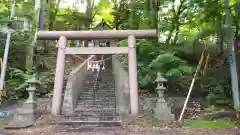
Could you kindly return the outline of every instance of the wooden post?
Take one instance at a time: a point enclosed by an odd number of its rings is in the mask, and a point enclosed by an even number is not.
[[[196,78],[200,69],[201,69],[204,57],[205,51],[206,50],[204,50],[201,55],[201,57],[198,64],[197,68],[194,74],[193,78],[191,82],[191,85],[190,85],[188,93],[186,99],[184,103],[184,106],[183,107],[179,118],[178,121],[179,123],[181,121],[184,114],[185,110],[187,106],[188,100],[189,102],[190,95],[192,91]]]
[[[137,74],[137,70],[136,53],[136,40],[134,36],[132,35],[131,34],[128,38],[128,43],[129,51],[128,56],[129,78],[130,97],[131,116],[132,114],[133,116],[138,114],[138,89]]]
[[[52,104],[52,112],[50,112],[54,115],[58,115],[60,114],[61,106],[62,97],[63,85],[64,74],[65,60],[65,51],[67,43],[67,39],[63,36],[62,35],[59,39],[58,44],[58,50],[57,61],[56,68],[55,79],[53,95]]]
[[[3,85],[3,89],[4,90],[0,91],[0,104],[2,104],[3,98],[3,96],[7,96],[5,95],[6,93]],[[2,58],[0,58],[0,66],[2,70]]]

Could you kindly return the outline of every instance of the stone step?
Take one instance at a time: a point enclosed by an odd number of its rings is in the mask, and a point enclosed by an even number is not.
[[[111,74],[112,75],[113,74],[113,70],[110,68],[106,67],[105,69],[107,70],[103,70],[99,73],[102,74]]]
[[[99,78],[99,82],[98,80],[99,84],[103,84],[101,85],[106,84],[107,84],[111,85],[112,83],[112,85],[115,84],[114,78],[110,78],[109,80],[104,79],[106,80]]]
[[[89,111],[101,112],[105,112],[116,111],[116,108],[97,108],[83,109],[77,107],[79,106],[76,106],[75,111],[82,111],[80,112],[84,111],[91,112]]]
[[[108,93],[113,94],[116,92],[113,90],[99,89],[92,89],[86,90],[85,88],[85,91],[81,92],[81,96],[83,94],[92,94],[90,93],[94,94],[92,93],[100,94],[104,94]]]
[[[104,101],[113,101],[114,100],[115,102],[116,98],[117,97],[107,97],[103,96],[105,97],[91,96],[82,96],[81,94],[80,99],[81,100],[91,100]]]
[[[85,89],[85,90],[80,93],[82,94],[86,94],[93,93],[100,94],[104,94],[108,93],[113,94],[115,93],[115,90],[112,88],[108,90],[106,89],[87,89],[89,90]]]
[[[97,115],[95,114],[101,115],[105,114],[106,115],[111,115],[116,113],[116,108],[94,108],[84,109],[76,107],[74,111],[76,113],[78,113],[82,115],[94,115],[92,114]]]
[[[91,77],[97,77],[99,75],[97,74],[88,74],[87,73],[86,78]]]
[[[66,118],[81,117],[103,117],[101,118],[106,117],[119,117],[119,115],[115,110],[117,109],[114,109],[110,110],[110,108],[108,109],[105,108],[104,111],[100,109],[97,110],[97,108],[93,109],[88,109],[78,110],[74,110],[74,112],[66,114],[64,114],[60,115],[60,118]],[[103,112],[100,112],[101,111]]]
[[[79,106],[77,108],[85,109],[96,108],[100,109],[101,108],[116,108],[116,103],[112,103],[114,104],[104,105],[98,105],[94,104],[96,105],[92,104],[87,104],[83,105],[85,104],[81,105],[77,105]]]
[[[95,87],[89,86],[91,87],[84,87],[84,91],[87,92],[98,92],[102,93],[115,92],[115,88],[111,87],[109,88],[105,87],[99,88],[100,87]]]
[[[115,84],[106,84],[101,83],[97,84],[98,88],[100,89],[107,88],[105,89],[110,88],[115,88]],[[94,85],[93,84],[93,86],[94,86]]]
[[[98,80],[99,78],[99,82],[106,82],[113,83],[114,82],[113,78],[114,80],[114,77],[105,77],[108,75],[103,75],[99,76]],[[103,76],[104,76],[104,77],[103,78]]]
[[[116,97],[114,92],[114,94],[108,94],[104,95],[104,93],[98,94],[90,93],[84,94],[86,93],[80,95],[80,99],[84,98],[85,97],[89,98],[92,97],[90,98],[99,97],[103,97],[107,98]]]
[[[55,129],[56,132],[65,132],[65,134],[69,134],[66,132],[71,132],[82,133],[97,131],[102,131],[106,130],[107,131],[112,130],[114,131],[119,130],[120,127],[122,122],[120,120],[118,121],[61,121],[57,123],[57,127]],[[56,123],[52,123],[55,125],[56,125]]]
[[[93,91],[88,92],[90,91],[85,91],[81,92],[80,96],[81,95],[87,95],[92,94],[101,95],[99,94],[108,95],[115,95],[115,91],[110,91],[110,92],[106,90],[103,94],[103,91],[105,90],[101,90],[99,89],[97,90],[95,91],[97,92],[91,92]],[[99,91],[100,91],[100,92],[99,93]]]
[[[91,89],[88,91],[92,91],[90,90],[94,91],[105,92],[103,91],[107,92],[105,91],[110,92],[114,92],[115,91],[115,87],[111,86],[105,86],[103,87],[96,87],[99,89]]]
[[[85,89],[83,92],[85,92],[92,93],[90,92],[94,93],[92,92],[99,93],[110,93],[108,92],[112,93],[115,93],[115,88],[101,88],[101,89],[96,87],[95,89],[91,87],[87,88],[86,86]],[[88,90],[87,91],[87,89],[88,89]]]
[[[105,92],[103,91],[111,92],[115,91],[115,87],[111,86],[105,86],[103,87],[98,87],[98,89],[91,89],[89,90],[96,91]]]
[[[96,80],[98,76],[87,76],[84,78],[84,82],[91,81],[96,81]]]
[[[114,121],[119,120],[119,116],[117,114],[113,115],[103,115],[105,116],[101,115],[81,115],[77,114],[79,115],[75,114],[77,115],[66,116],[62,116],[61,121],[67,121],[65,120],[70,121],[94,121],[92,120],[97,121]]]
[[[111,82],[101,81],[97,81],[97,82],[94,80],[92,80],[88,82],[89,81],[85,81],[84,85],[85,84],[90,85],[105,86],[114,86],[115,84],[115,82]]]
[[[93,76],[98,74],[96,73],[98,72],[88,72],[87,75],[88,76],[94,75]]]
[[[110,73],[100,73],[99,75],[100,77],[99,78],[107,79],[114,78],[114,74]],[[104,76],[104,77],[103,78],[103,76]]]
[[[91,90],[86,91],[88,92],[97,92],[102,93],[115,92],[115,88],[110,88],[112,89],[98,89],[94,90],[93,89]]]
[[[84,86],[97,86],[97,84],[95,80],[94,79],[90,79],[86,81],[84,81]]]
[[[104,79],[103,80],[100,76],[97,81],[99,84],[114,84],[115,83],[114,78]],[[92,80],[92,81],[96,82],[96,79]]]
[[[92,105],[99,106],[116,106],[116,102],[95,102],[95,103],[94,105],[94,101],[90,100],[92,101],[78,101],[77,106],[94,106]]]
[[[103,70],[99,73],[104,74],[113,74],[113,70],[109,67],[106,67],[106,70]]]
[[[104,80],[109,80],[115,77],[114,76],[113,74],[109,74],[103,73],[105,74],[101,73],[99,75],[99,79]]]
[[[95,80],[98,76],[97,75],[88,75],[84,78],[84,81],[87,81],[88,79],[94,79]],[[96,78],[94,79],[94,78]]]
[[[90,95],[95,93],[97,95],[103,95],[104,98],[104,95],[115,95],[115,91],[110,90],[112,91],[102,90],[86,90],[85,88],[86,92],[80,94],[79,96],[81,97],[85,95]]]
[[[82,99],[78,100],[78,103],[82,103],[91,104],[105,104],[108,103],[106,104],[112,103],[116,103],[116,100],[99,100],[89,99],[87,100]]]
[[[113,75],[113,71],[110,69],[109,69],[105,71],[101,71],[100,74],[109,75],[113,76],[111,75]]]
[[[113,81],[114,77],[115,76],[110,75],[106,75],[102,74],[98,77],[99,81],[105,81],[103,80],[113,82],[114,80]]]
[[[94,78],[86,78],[86,80],[84,80],[84,83],[87,84],[95,83],[96,81],[96,79]]]
[[[115,98],[116,97],[115,94],[108,94],[104,95],[103,93],[99,94],[90,93],[88,94],[81,94],[79,99],[81,100],[87,98],[87,99],[92,98],[93,99],[98,97],[99,98]]]
[[[74,112],[79,114],[77,118],[77,116],[70,117],[75,119],[72,120],[76,119],[75,120],[79,119],[77,120],[94,120],[92,119],[97,120],[98,118],[98,121],[101,117],[101,120],[117,120],[115,119],[118,115],[119,117],[118,113],[113,112],[109,113],[105,113],[93,112]]]
[[[98,77],[102,79],[106,79],[107,80],[115,77],[114,76],[112,73],[100,73]]]
[[[116,119],[120,116],[119,115],[118,113],[107,113],[109,114],[104,113],[88,112],[89,113],[81,112],[83,113],[76,112],[74,112],[79,114],[72,116],[67,116],[63,117],[66,119],[79,120],[84,120],[82,121],[89,120],[87,121],[94,120],[118,120]]]
[[[102,101],[90,99],[91,100],[78,100],[77,104],[81,105],[85,104],[90,105],[90,104],[93,105],[93,104],[98,105],[107,105],[116,104],[116,100],[112,101]]]
[[[117,107],[116,104],[108,105],[98,105],[90,104],[92,105],[89,104],[87,105],[78,105],[76,108],[80,110],[90,109],[95,108],[99,109],[106,108],[116,108]]]
[[[88,74],[87,73],[86,78],[89,77],[97,77],[99,75],[96,73],[94,74]]]
[[[85,85],[83,88],[86,90],[84,91],[91,90],[93,91],[98,89],[98,86],[92,85]]]
[[[102,88],[115,88],[115,84],[109,84],[103,83],[99,83],[95,86],[99,86],[97,87],[101,89]],[[94,85],[94,84],[93,83],[93,85]]]
[[[95,85],[90,85],[86,86],[86,85],[82,88],[86,89],[90,89],[88,91],[84,91],[82,92],[87,92],[91,91],[91,92],[95,91],[104,92],[115,92],[115,86],[102,86],[100,87],[99,85],[93,86]]]

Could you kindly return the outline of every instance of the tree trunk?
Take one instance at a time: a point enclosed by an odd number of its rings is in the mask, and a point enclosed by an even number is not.
[[[166,45],[169,45],[170,43],[171,38],[173,34],[174,29],[175,31],[175,26],[172,24],[173,25],[172,28],[169,33],[165,42]]]
[[[39,28],[40,30],[44,30],[46,25],[46,21],[47,9],[45,5],[43,3],[43,7],[41,9],[41,15],[39,23]]]
[[[226,32],[226,36],[228,44],[229,52],[229,60],[230,66],[231,80],[233,97],[234,107],[235,108],[237,109],[240,108],[239,98],[239,94],[238,77],[236,63],[236,58],[235,53],[234,42],[232,30],[231,25],[232,27],[231,18],[231,17],[229,5],[229,0],[225,0],[225,4],[226,18],[226,25],[227,27]]]
[[[176,28],[177,26],[176,31],[176,32],[173,42],[174,45],[177,43],[180,29],[179,26],[180,28],[179,24],[176,24]]]
[[[28,72],[32,72],[33,68],[33,65],[34,61],[33,63],[34,53],[34,49],[36,44],[36,40],[37,40],[35,35],[37,34],[39,22],[40,16],[40,7],[36,7],[35,12],[36,12],[35,15],[34,19],[32,21],[32,27],[33,25],[31,33],[32,34],[31,37],[32,35],[32,40],[29,46],[27,46],[26,51],[26,69]]]
[[[168,44],[170,44],[171,37],[173,36],[173,33],[176,29],[176,35],[174,39],[174,42],[173,43],[177,42],[179,31],[180,26],[180,22],[179,20],[180,16],[182,13],[186,8],[183,7],[185,0],[182,0],[179,6],[178,7],[177,12],[175,9],[174,5],[172,6],[173,14],[172,23],[172,27],[169,34],[168,35],[168,36],[165,43]]]
[[[224,33],[223,29],[222,28],[222,21],[221,17],[222,19],[221,14],[219,14],[216,19],[216,23],[218,26],[218,28],[219,32],[218,30],[217,40],[218,52],[221,53],[225,50],[223,50],[224,48],[223,47]]]

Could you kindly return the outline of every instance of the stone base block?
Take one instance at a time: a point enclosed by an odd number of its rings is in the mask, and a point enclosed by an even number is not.
[[[31,126],[34,125],[34,124],[36,120],[36,115],[15,115],[10,121],[7,125],[4,126],[5,129],[15,129],[26,128]]]
[[[36,103],[24,103],[22,108],[25,109],[31,109],[35,110],[37,106]]]
[[[175,120],[175,116],[172,114],[171,113],[171,109],[172,108],[168,107],[167,103],[159,102],[157,102],[156,107],[153,111],[154,111],[154,117],[158,119],[158,120],[169,121],[173,121]]]
[[[168,121],[174,121],[175,120],[175,116],[172,114],[167,114],[161,113],[163,114],[159,113],[154,113],[154,117],[159,120]]]

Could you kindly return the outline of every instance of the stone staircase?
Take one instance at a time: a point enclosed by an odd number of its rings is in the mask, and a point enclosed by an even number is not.
[[[84,81],[84,91],[80,93],[80,96],[75,109],[74,108],[74,113],[70,114],[66,114],[62,116],[62,119],[61,119],[59,124],[68,126],[67,128],[65,127],[66,128],[61,127],[60,130],[77,130],[83,128],[83,127],[89,129],[99,127],[113,127],[121,124],[121,121],[119,120],[119,116],[117,112],[116,104],[115,85],[114,77],[112,69],[112,61],[113,60],[109,59],[105,61],[105,70],[95,71],[88,70],[87,76]],[[69,125],[71,126],[75,125],[76,126],[70,128]]]

